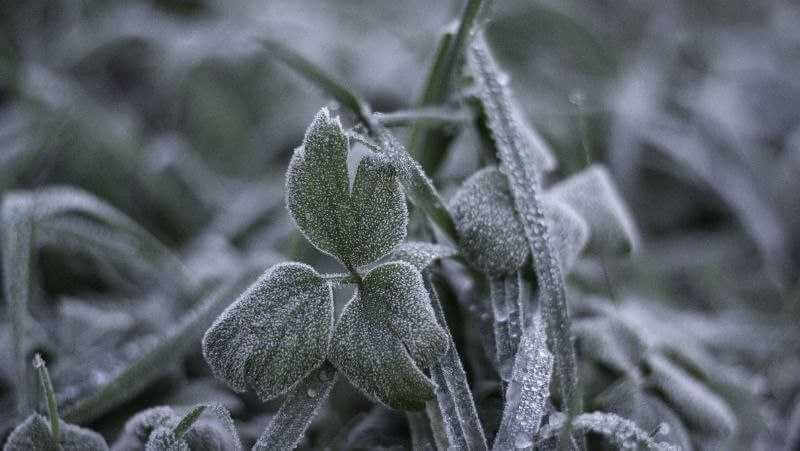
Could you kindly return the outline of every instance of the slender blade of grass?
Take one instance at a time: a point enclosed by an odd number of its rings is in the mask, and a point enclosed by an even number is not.
[[[302,438],[317,411],[327,399],[330,392],[338,377],[338,373],[335,368],[330,362],[326,361],[321,367],[308,375],[298,386],[288,393],[282,405],[254,446],[253,451],[284,450],[290,450],[295,448]]]
[[[484,450],[488,449],[485,436],[460,358],[448,326],[441,303],[430,273],[426,270],[425,284],[431,298],[431,302],[440,325],[447,332],[449,344],[448,350],[431,369],[432,376],[437,385],[437,399],[451,446],[456,446],[460,449],[477,450]]]
[[[577,369],[575,353],[570,337],[570,324],[563,276],[554,247],[549,238],[549,224],[545,217],[541,199],[543,192],[541,184],[541,173],[524,141],[523,136],[513,114],[510,91],[503,78],[483,36],[478,34],[469,52],[469,63],[478,87],[479,98],[484,108],[503,170],[508,178],[516,209],[522,221],[525,234],[531,248],[534,268],[539,285],[540,304],[545,317],[548,342],[556,357],[556,371],[559,381],[559,390],[565,407],[571,414],[581,410],[581,402],[577,394]]]
[[[8,305],[8,310],[11,323],[13,353],[15,362],[17,411],[18,415],[24,415],[32,409],[32,395],[28,381],[28,367],[26,355],[26,336],[31,318],[27,309],[31,295],[31,261],[34,238],[34,223],[33,218],[34,202],[30,195],[22,193],[8,193],[3,199],[0,213],[2,217],[2,264],[4,296]]]
[[[468,0],[460,17],[458,29],[454,33],[448,29],[444,32],[437,45],[434,60],[425,83],[419,106],[428,106],[441,104],[449,97],[458,64],[474,31],[478,17],[483,5],[483,0]],[[412,130],[409,146],[412,155],[420,162],[427,173],[433,174],[444,159],[447,146],[451,138],[445,131],[428,127],[423,124],[416,124]]]

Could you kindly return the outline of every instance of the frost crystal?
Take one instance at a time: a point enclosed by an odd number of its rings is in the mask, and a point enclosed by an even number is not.
[[[336,257],[350,268],[364,265],[373,262],[386,254],[405,239],[408,217],[405,196],[395,173],[395,167],[379,154],[367,154],[361,160],[357,168],[352,190],[350,191],[347,166],[349,147],[348,140],[337,118],[331,118],[327,109],[323,108],[316,116],[306,133],[303,145],[296,150],[287,172],[286,195],[287,206],[296,224],[312,244],[320,250]]]
[[[203,337],[203,353],[215,376],[241,392],[251,387],[264,400],[269,400],[289,390],[304,377],[322,364],[329,348],[333,321],[333,294],[330,285],[311,267],[298,263],[284,263],[272,267],[219,316]]]
[[[391,262],[380,265],[367,274],[359,290],[344,308],[334,333],[331,360],[352,384],[373,398],[393,408],[411,410],[423,409],[426,401],[434,399],[434,384],[419,370],[429,366],[447,350],[447,334],[437,323],[421,274],[414,266],[404,262]]]

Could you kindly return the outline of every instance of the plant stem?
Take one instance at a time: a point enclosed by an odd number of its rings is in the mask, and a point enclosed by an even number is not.
[[[431,374],[437,386],[436,395],[446,432],[451,446],[469,450],[488,450],[487,442],[485,436],[460,358],[445,318],[444,312],[432,279],[430,272],[426,270],[425,277],[425,285],[430,295],[432,305],[438,321],[447,334],[449,343],[448,350],[431,369]]]
[[[324,403],[337,379],[338,374],[335,368],[329,361],[325,361],[320,368],[312,372],[295,388],[287,394],[282,405],[254,446],[253,451],[291,450],[295,448],[302,438],[320,406]]]
[[[206,408],[206,405],[198,405],[189,410],[182,418],[178,424],[173,428],[172,433],[177,439],[181,439],[183,436],[192,426],[201,415]]]
[[[48,414],[51,426],[51,433],[55,443],[60,443],[60,422],[57,408],[57,404],[51,380],[44,361],[38,353],[34,356],[33,367],[37,370],[41,389],[45,396],[48,410]]]

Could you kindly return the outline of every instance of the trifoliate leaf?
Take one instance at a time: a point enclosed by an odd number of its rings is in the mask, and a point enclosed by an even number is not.
[[[413,265],[421,272],[426,268],[434,261],[438,259],[450,257],[457,254],[457,250],[451,246],[440,244],[416,241],[409,241],[403,243],[397,247],[389,254],[388,259],[391,261],[403,261]]]
[[[332,118],[324,107],[317,115],[307,130],[302,147],[297,148],[287,171],[286,198],[288,208],[295,222],[311,243],[321,251],[334,256],[351,268],[373,262],[389,252],[406,237],[408,215],[404,194],[395,174],[395,168],[378,154],[368,154],[362,158],[356,171],[352,192],[350,191],[347,167],[349,148],[348,140],[337,118]]]
[[[591,230],[591,234],[588,245],[590,250],[596,252],[627,253],[635,251],[638,246],[638,232],[631,214],[617,190],[611,177],[607,170],[599,165],[593,165],[579,173],[553,186],[547,192],[546,197],[562,201],[574,209],[588,224]]]
[[[523,265],[529,253],[529,247],[521,224],[516,214],[506,178],[496,167],[487,167],[476,173],[467,179],[451,201],[450,206],[459,237],[460,250],[468,262],[477,269],[490,275],[500,275],[512,272]]]
[[[331,360],[352,384],[373,398],[393,408],[409,410],[420,410],[425,406],[425,402],[434,398],[433,383],[419,370],[429,366],[447,350],[447,334],[437,323],[421,274],[414,266],[404,262],[390,262],[378,266],[366,275],[358,291],[344,308],[334,333]]]
[[[33,414],[12,431],[5,444],[4,451],[55,451],[60,449],[66,451],[96,451],[109,450],[108,446],[102,436],[93,431],[60,421],[60,439],[57,445],[53,439],[47,419],[38,414]]]
[[[322,364],[329,348],[333,323],[333,295],[331,286],[311,267],[298,263],[283,263],[273,267],[263,275],[220,315],[204,336],[202,342],[204,355],[214,375],[238,391],[253,389],[264,400],[269,400],[289,390],[304,377]]]

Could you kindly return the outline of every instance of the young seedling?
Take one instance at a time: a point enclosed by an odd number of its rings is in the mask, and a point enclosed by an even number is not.
[[[348,302],[334,326],[333,287],[346,278],[320,274],[306,264],[290,262],[273,266],[215,321],[203,338],[203,353],[214,374],[237,391],[254,390],[264,401],[291,392],[268,430],[268,436],[259,440],[260,448],[272,448],[275,442],[295,447],[314,412],[331,388],[335,370],[344,374],[353,385],[376,401],[397,409],[418,410],[435,397],[435,384],[421,371],[431,366],[448,348],[447,334],[437,322],[420,270],[405,261],[391,261],[368,268],[395,249],[405,239],[408,216],[405,197],[393,164],[379,153],[370,153],[361,158],[351,185],[347,167],[350,140],[338,120],[323,107],[308,128],[302,146],[296,150],[287,171],[286,196],[288,210],[299,229],[313,246],[339,260],[357,289],[352,299]],[[296,388],[308,385],[310,376],[327,362],[333,366],[319,374],[319,380],[300,394]],[[302,427],[281,427],[276,421],[291,418]]]
[[[109,448],[102,436],[93,431],[66,423],[60,419],[57,407],[55,395],[48,371],[44,361],[39,354],[35,354],[33,365],[38,375],[39,385],[46,400],[47,410],[47,419],[37,413],[32,414],[12,431],[5,444],[3,451],[107,451]]]

